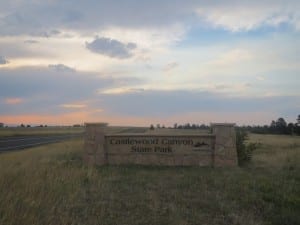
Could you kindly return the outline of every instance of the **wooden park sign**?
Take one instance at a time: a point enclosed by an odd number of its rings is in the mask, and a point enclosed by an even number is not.
[[[105,134],[107,124],[103,123],[86,123],[86,133],[84,147],[84,159],[88,164],[103,165],[116,165],[129,164],[152,165],[183,166],[236,166],[237,162],[236,139],[235,135],[234,124],[220,123],[215,123],[211,125],[212,133],[202,134],[204,133],[194,134],[149,134],[145,133],[137,134]]]

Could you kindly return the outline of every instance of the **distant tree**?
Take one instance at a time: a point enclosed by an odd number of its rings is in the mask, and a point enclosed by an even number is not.
[[[276,123],[273,119],[270,126],[272,127],[276,127]]]
[[[286,120],[285,122],[284,118],[280,117],[282,118],[278,118],[278,120],[276,122],[276,126],[279,127],[286,127],[287,125]]]
[[[293,135],[294,133],[294,128],[295,128],[293,123],[289,123],[287,126],[287,133]]]
[[[152,123],[150,126],[150,130],[154,130],[154,125]]]
[[[26,127],[30,128],[31,126],[32,125],[27,125]]]
[[[296,120],[298,122],[294,123],[287,123],[284,118],[281,117],[276,120],[277,121],[273,120],[272,121],[268,127],[268,125],[260,126],[246,126],[238,127],[242,130],[255,133],[264,134],[269,134],[267,133],[276,134],[292,134],[292,135],[296,134],[300,135],[300,116],[299,114]]]
[[[295,125],[295,130],[294,130],[296,134],[300,135],[300,115],[298,115],[296,124]]]
[[[176,122],[174,125],[174,129],[177,129],[177,125],[178,126]]]
[[[201,123],[200,128],[203,129],[210,128],[204,124],[202,124]]]
[[[268,125],[264,125],[263,128],[263,133],[266,133],[264,134],[268,133],[268,129],[269,129]]]
[[[285,120],[283,119],[285,118],[278,118],[278,120],[276,122],[276,129],[277,133],[281,134],[285,134],[289,133],[287,131],[287,124]]]
[[[269,132],[272,133],[276,133],[276,123],[273,119],[272,121],[269,128]]]
[[[20,127],[25,127],[25,125],[23,124],[21,124]]]
[[[162,128],[165,129],[165,125],[163,123]]]
[[[186,123],[184,126],[185,129],[190,129],[191,127],[190,123]]]

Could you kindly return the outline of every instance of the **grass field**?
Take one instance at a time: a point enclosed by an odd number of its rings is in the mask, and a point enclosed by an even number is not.
[[[64,134],[73,134],[80,133],[84,132],[84,127],[70,127],[66,126],[64,127],[16,127],[0,128],[0,137],[12,136],[35,135],[45,135]]]
[[[88,225],[101,224],[105,225],[164,224],[240,224],[247,225],[254,224],[297,225],[300,221],[300,137],[265,135],[250,135],[250,141],[259,142],[259,148],[254,153],[252,163],[244,168],[226,168],[164,167],[122,166],[87,167],[82,163],[83,140],[76,140],[34,148],[29,150],[4,154],[0,154],[0,225],[42,225],[79,224]]]

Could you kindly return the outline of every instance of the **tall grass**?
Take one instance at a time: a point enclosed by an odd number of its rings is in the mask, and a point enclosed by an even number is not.
[[[250,135],[250,141],[261,143],[260,147],[253,153],[253,162],[245,168],[226,168],[168,167],[120,166],[87,167],[82,163],[83,141],[78,140],[34,148],[30,150],[0,155],[0,224],[7,225],[47,224],[51,225],[70,224],[112,224],[207,224],[273,224],[284,225],[299,224],[300,198],[299,186],[300,182],[299,156],[300,146],[300,138],[276,136]]]

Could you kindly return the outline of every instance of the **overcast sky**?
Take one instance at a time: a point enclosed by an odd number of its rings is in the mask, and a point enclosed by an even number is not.
[[[0,0],[0,121],[9,124],[71,124],[87,122],[108,122],[113,125],[137,125],[186,123],[235,122],[239,124],[268,124],[279,117],[283,117],[289,122],[295,122],[300,110],[300,0],[254,0],[250,1],[234,0],[211,1],[207,0],[153,0],[149,1],[129,0]]]

